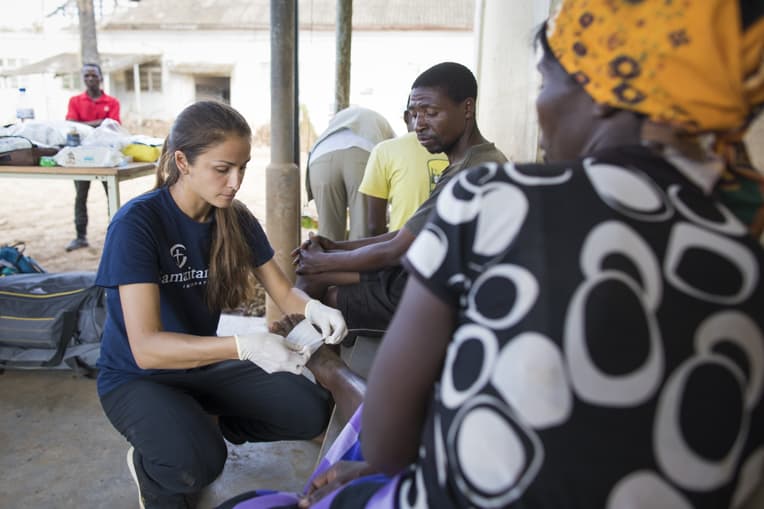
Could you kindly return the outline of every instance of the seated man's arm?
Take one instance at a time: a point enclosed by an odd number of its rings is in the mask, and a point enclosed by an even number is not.
[[[301,250],[306,250],[312,245],[324,251],[353,250],[367,245],[385,241],[395,236],[395,232],[388,232],[378,235],[353,240],[335,241],[326,237],[309,232],[309,238],[291,252],[291,257],[297,257]]]
[[[392,239],[396,236],[397,231],[388,232],[373,236],[353,240],[337,241],[333,242],[334,246],[328,250],[355,250],[363,247],[385,242]]]
[[[311,243],[306,247],[300,249],[299,254],[295,260],[297,274],[312,274],[324,272],[362,272],[380,269],[398,265],[416,236],[406,228],[394,232],[390,232],[378,236],[351,242],[360,243],[364,241],[369,241],[351,250],[324,251],[321,246],[316,243]]]
[[[388,232],[387,223],[387,210],[388,200],[386,199],[367,195],[367,224],[370,234],[374,236]]]

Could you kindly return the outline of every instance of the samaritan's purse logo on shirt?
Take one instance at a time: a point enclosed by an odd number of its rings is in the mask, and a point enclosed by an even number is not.
[[[160,284],[177,283],[182,283],[182,288],[188,288],[194,286],[206,284],[208,276],[208,270],[199,270],[189,266],[184,270],[170,274],[166,273],[161,274],[160,279]],[[170,248],[169,253],[172,258],[179,269],[184,269],[188,261],[185,244],[175,244]]]
[[[183,268],[187,261],[186,251],[186,247],[182,244],[174,244],[170,249],[170,254],[175,260],[178,268]]]

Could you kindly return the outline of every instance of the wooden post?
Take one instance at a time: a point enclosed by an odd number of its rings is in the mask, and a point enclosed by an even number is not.
[[[300,243],[300,180],[299,169],[294,160],[294,138],[297,132],[294,113],[296,90],[294,75],[296,28],[296,0],[271,0],[271,161],[266,170],[266,194],[267,198],[266,225],[267,234],[275,253],[274,259],[290,280],[294,282],[295,274],[291,261],[290,252]],[[282,314],[268,296],[266,300],[266,320],[270,322],[279,318]]]
[[[350,84],[351,52],[352,26],[352,0],[337,0],[336,43],[336,68],[335,101],[335,113],[349,106]]]

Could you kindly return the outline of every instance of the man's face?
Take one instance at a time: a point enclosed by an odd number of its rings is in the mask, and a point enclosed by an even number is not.
[[[454,102],[441,87],[418,87],[411,90],[409,109],[411,119],[419,141],[430,153],[443,152],[447,154],[464,133],[471,110],[470,106],[475,102],[470,97],[461,102]]]
[[[99,90],[101,83],[101,75],[96,67],[89,66],[85,66],[82,71],[82,75],[85,85],[88,90]]]

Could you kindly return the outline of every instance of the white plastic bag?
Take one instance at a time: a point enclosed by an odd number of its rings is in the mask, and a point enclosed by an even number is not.
[[[72,130],[76,130],[79,135],[81,141],[91,134],[95,128],[89,125],[74,121],[64,120],[62,121],[50,121],[53,126],[58,129],[65,141],[68,134],[72,132]]]
[[[139,144],[151,146],[162,147],[165,138],[153,137],[147,135],[139,134],[128,136],[128,144]]]
[[[0,135],[7,136],[20,136],[28,139],[39,146],[53,147],[65,144],[65,135],[60,132],[54,124],[48,121],[31,121],[8,126],[0,130]]]
[[[84,147],[107,147],[119,150],[130,143],[131,134],[113,119],[105,118],[98,127],[94,128],[92,132],[82,139],[81,145]]]
[[[124,155],[118,149],[104,146],[78,146],[74,147],[65,147],[58,152],[53,158],[59,166],[68,167],[112,167],[124,165],[128,162]]]

